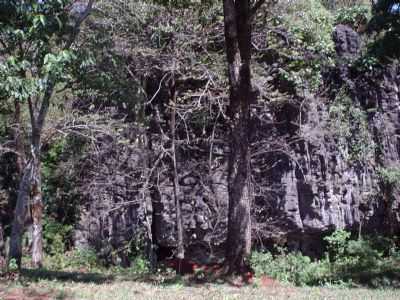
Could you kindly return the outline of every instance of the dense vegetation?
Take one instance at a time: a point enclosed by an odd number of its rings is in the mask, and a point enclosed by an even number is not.
[[[256,285],[262,285],[266,276],[297,285],[325,285],[385,287],[398,287],[400,278],[399,222],[397,202],[400,174],[398,156],[384,156],[392,148],[379,132],[382,123],[397,121],[393,114],[398,104],[380,105],[382,98],[392,96],[388,81],[399,77],[400,3],[396,1],[329,0],[183,1],[80,1],[58,0],[34,1],[0,1],[0,275],[9,278],[19,272],[28,279],[46,277],[47,271],[94,273],[152,279],[158,282],[169,281],[172,273],[189,273],[197,283],[238,273],[248,283],[254,271]],[[363,186],[361,204],[354,205],[359,220],[350,226],[329,226],[321,230],[316,250],[292,246],[290,238],[305,232],[289,231],[290,224],[277,224],[275,232],[269,232],[271,218],[275,213],[269,201],[283,198],[293,190],[279,179],[285,168],[292,168],[300,200],[315,192],[300,188],[310,183],[317,167],[311,156],[320,154],[313,143],[320,138],[344,164],[342,177],[360,176]],[[379,207],[380,225],[373,224],[365,207]],[[319,187],[330,167],[321,163],[322,179],[314,184]],[[395,122],[389,129],[387,135],[398,135]],[[313,110],[323,117],[314,120]],[[385,116],[377,121],[377,111]],[[291,212],[281,200],[280,206]]]

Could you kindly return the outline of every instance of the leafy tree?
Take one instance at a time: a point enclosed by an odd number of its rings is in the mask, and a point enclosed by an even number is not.
[[[229,200],[228,223],[228,234],[226,248],[226,262],[228,269],[228,273],[241,273],[246,270],[251,248],[251,225],[250,214],[251,210],[250,169],[250,140],[251,136],[250,121],[250,104],[255,100],[251,82],[251,52],[252,48],[251,39],[252,30],[251,25],[253,17],[259,7],[264,4],[266,0],[259,0],[255,2],[248,0],[224,0],[223,4],[224,10],[225,43],[227,57],[229,86],[230,150],[228,162],[228,186]]]
[[[42,234],[42,217],[43,211],[41,174],[41,138],[49,107],[54,98],[56,86],[66,82],[71,78],[68,74],[68,67],[76,57],[73,45],[78,34],[82,23],[88,16],[93,6],[94,0],[89,0],[86,5],[69,0],[23,1],[6,1],[0,0],[0,96],[2,100],[11,99],[27,107],[30,121],[30,132],[29,137],[30,151],[24,164],[18,194],[11,236],[10,251],[10,258],[15,258],[20,267],[21,262],[22,248],[21,242],[27,208],[29,207],[33,224],[32,239],[32,265],[36,267],[41,266],[43,257]]]
[[[383,37],[377,41],[374,45],[372,50],[379,56],[383,58],[386,57],[400,57],[400,49],[398,45],[400,41],[400,1],[396,0],[378,0],[373,5],[373,11],[372,9],[373,16],[369,24],[369,32],[375,32],[382,33]]]

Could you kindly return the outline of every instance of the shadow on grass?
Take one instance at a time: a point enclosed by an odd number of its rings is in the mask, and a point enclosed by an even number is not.
[[[352,280],[352,282],[357,283],[372,289],[389,288],[396,288],[394,289],[400,288],[400,269],[390,268],[377,271],[364,271],[356,272],[353,274],[344,274],[343,278]]]
[[[30,270],[32,269],[24,269],[20,271],[24,279],[27,279],[35,282],[41,280],[52,280],[72,282],[79,283],[88,283],[101,284],[112,281],[116,278],[114,276],[99,274],[101,273],[89,273],[75,272],[55,271],[44,269]]]
[[[135,281],[149,284],[154,285],[166,287],[172,286],[195,287],[201,288],[208,285],[227,285],[235,287],[242,287],[252,285],[254,281],[249,281],[245,280],[242,276],[229,276],[222,274],[215,275],[211,274],[188,274],[182,275],[178,274],[148,273],[148,274],[128,279],[128,281],[133,279]]]

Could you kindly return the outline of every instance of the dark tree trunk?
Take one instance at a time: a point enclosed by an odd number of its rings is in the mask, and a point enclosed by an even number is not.
[[[33,162],[30,160],[24,169],[22,178],[20,182],[18,192],[17,201],[14,213],[14,219],[12,225],[12,230],[10,240],[9,259],[15,259],[17,263],[19,268],[21,267],[22,249],[22,235],[23,235],[26,216],[27,210],[27,206],[29,202],[31,186],[31,176],[33,169]]]
[[[230,137],[230,147],[228,173],[229,210],[228,215],[228,234],[226,248],[226,263],[229,273],[242,273],[246,267],[246,260],[250,254],[251,246],[251,221],[250,217],[251,197],[249,189],[250,181],[250,154],[249,150],[250,136],[249,125],[250,121],[251,81],[250,63],[251,57],[251,17],[249,0],[224,0],[224,17],[226,48],[230,89],[229,97]]]
[[[177,166],[177,160],[176,137],[176,91],[175,80],[173,77],[173,83],[171,91],[171,116],[170,125],[172,138],[171,151],[172,162],[173,172],[173,186],[175,203],[176,217],[176,234],[177,242],[176,257],[179,261],[178,271],[180,274],[181,270],[180,269],[181,261],[184,257],[185,253],[184,249],[183,232],[183,225],[180,200],[181,196],[180,190],[178,173]]]
[[[1,221],[0,223],[0,274],[5,266],[5,248],[4,237],[4,233]]]

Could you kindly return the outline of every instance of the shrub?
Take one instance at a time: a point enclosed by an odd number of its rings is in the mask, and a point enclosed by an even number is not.
[[[356,5],[356,6],[340,8],[336,14],[335,20],[335,24],[342,24],[347,25],[355,29],[361,29],[362,26],[366,27],[368,21],[371,17],[371,10],[369,6],[365,5]]]
[[[400,169],[395,167],[385,168],[384,169],[383,167],[378,169],[378,175],[382,183],[388,186],[393,186],[397,185],[400,181]]]
[[[67,263],[67,267],[82,267],[87,269],[91,269],[99,266],[99,262],[98,262],[96,253],[94,250],[90,249],[76,249],[71,252],[70,253],[69,258]]]
[[[284,27],[289,29],[303,46],[308,50],[322,54],[328,54],[333,53],[334,47],[331,36],[333,29],[333,22],[334,20],[332,14],[322,5],[320,1],[316,0],[306,1],[302,0],[300,1],[296,1],[287,7],[287,14],[283,16]]]
[[[365,5],[369,4],[369,1],[367,0],[321,0],[322,4],[329,9],[334,10],[345,8],[347,8],[361,5]]]
[[[65,244],[70,240],[70,236],[73,228],[71,225],[65,225],[57,222],[51,218],[45,218],[43,224],[44,229],[43,232],[44,245],[44,249],[47,254],[54,255],[64,255],[66,248]]]
[[[95,251],[91,249],[74,249],[64,253],[46,257],[45,265],[48,269],[57,270],[81,270],[88,271],[100,268],[101,266],[100,262],[99,262]]]
[[[284,28],[290,43],[290,47],[282,47],[281,38],[270,34],[267,38],[267,42],[268,48],[275,44],[283,60],[281,69],[279,71],[280,79],[291,87],[298,88],[307,88],[311,90],[317,90],[322,82],[321,70],[327,65],[333,64],[331,58],[334,53],[334,44],[332,40],[332,36],[334,19],[333,14],[329,11],[317,0],[305,1],[307,0],[299,0],[288,3],[283,1],[278,3],[275,8],[274,16],[271,22],[278,29]]]
[[[343,230],[335,230],[331,235],[324,238],[324,239],[328,244],[328,249],[330,256],[334,260],[338,259],[341,257],[343,257],[346,251],[346,247],[351,235],[350,233]]]
[[[307,285],[321,284],[328,279],[329,271],[329,266],[326,260],[324,260],[313,262],[310,258],[299,253],[285,253],[283,252],[276,256],[274,256],[268,252],[253,252],[250,262],[257,276],[263,275],[267,275],[283,282],[293,283],[300,286]]]
[[[366,239],[350,240],[350,233],[342,230],[338,230],[325,239],[328,243],[328,248],[333,255],[330,265],[331,271],[331,279],[334,283],[336,281],[355,282],[372,286],[377,287],[398,285],[400,274],[398,266],[399,262],[396,249],[392,245],[389,249],[385,249],[389,243],[386,239],[383,243],[387,245],[382,247],[382,239]],[[388,253],[384,257],[384,252]]]
[[[400,285],[400,270],[399,266],[400,258],[399,250],[393,246],[393,241],[381,238],[375,239],[364,239],[352,240],[350,233],[343,230],[337,230],[324,239],[328,244],[328,252],[323,259],[314,261],[310,258],[299,253],[288,253],[282,250],[278,255],[274,255],[269,252],[254,252],[251,257],[250,263],[257,276],[267,275],[280,281],[302,286],[305,285],[338,284],[348,286],[354,283],[367,285],[375,287],[392,286],[396,286]]]
[[[329,107],[329,115],[330,121],[329,125],[334,138],[336,139],[338,147],[345,160],[349,162],[359,162],[365,164],[375,156],[376,145],[373,140],[368,125],[368,116],[365,110],[360,105],[356,105],[350,96],[346,87],[339,90],[334,100]]]

